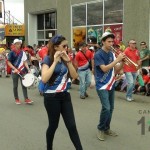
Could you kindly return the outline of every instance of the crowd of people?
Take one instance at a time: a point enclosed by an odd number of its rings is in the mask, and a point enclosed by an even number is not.
[[[116,90],[121,91],[127,92],[128,93],[127,96],[129,96],[128,101],[132,101],[133,99],[132,97],[132,93],[136,94],[140,94],[148,96],[150,95],[150,90],[149,86],[150,82],[150,52],[147,47],[146,42],[141,42],[140,45],[140,50],[138,51],[136,47],[136,41],[134,40],[130,40],[129,43],[128,47],[126,48],[124,52],[132,61],[137,62],[134,60],[137,60],[138,66],[136,66],[133,64],[132,66],[126,65],[124,65],[124,67],[116,76]],[[133,50],[134,50],[134,52],[130,51]]]
[[[71,83],[79,84],[79,99],[85,100],[89,95],[87,91],[89,87],[93,87],[93,83],[95,85],[98,97],[102,106],[97,127],[97,136],[99,140],[104,141],[105,139],[105,134],[112,136],[116,136],[119,135],[110,128],[111,120],[114,108],[115,90],[127,93],[126,94],[126,99],[129,103],[134,100],[133,95],[141,93],[146,96],[150,96],[150,52],[145,42],[143,40],[140,44],[140,48],[138,51],[136,44],[136,40],[130,39],[127,46],[124,45],[122,41],[116,46],[114,42],[115,36],[112,32],[105,32],[101,38],[101,45],[94,43],[87,43],[83,42],[78,45],[78,48],[69,48],[67,39],[61,35],[55,35],[48,41],[47,45],[39,47],[34,45],[33,47],[29,45],[22,47],[22,41],[18,39],[14,39],[10,52],[2,51],[0,54],[0,77],[2,77],[2,73],[8,78],[10,73],[13,81],[13,90],[15,102],[18,105],[22,103],[18,94],[18,79],[23,80],[23,76],[28,73],[32,73],[36,76],[41,76],[41,80],[39,83],[39,91],[44,99],[44,104],[48,117],[49,124],[46,132],[47,146],[47,150],[53,150],[53,141],[56,130],[58,126],[60,115],[62,115],[71,140],[77,150],[83,150],[82,146],[76,126],[74,113],[69,90],[71,87]],[[33,104],[32,100],[28,98],[27,88],[21,83],[25,104]],[[32,72],[33,68],[35,72]]]

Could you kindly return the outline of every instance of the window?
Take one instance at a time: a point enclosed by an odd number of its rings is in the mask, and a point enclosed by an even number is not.
[[[38,44],[40,47],[44,45],[45,41],[38,41]]]
[[[37,25],[38,25],[37,29],[39,30],[43,30],[44,28],[44,16],[45,15],[41,14],[37,16]]]
[[[87,4],[87,25],[94,25],[103,24],[103,1],[100,2]]]
[[[38,31],[38,35],[37,33],[38,36],[38,39],[44,39],[44,31]]]
[[[42,14],[37,15],[37,40],[40,45],[42,44],[46,44],[49,39],[56,34],[57,30],[56,27],[56,12],[52,12],[48,13]]]
[[[46,14],[45,15],[45,29],[55,29],[55,27],[56,19],[55,21],[56,15],[55,17],[56,13],[48,13]]]
[[[123,14],[123,0],[97,0],[97,2],[93,1],[94,2],[85,2],[83,5],[83,3],[80,5],[73,5],[72,8],[72,42],[74,46],[78,45],[81,41],[86,40],[86,42],[88,42],[92,41],[95,43],[96,41],[99,42],[102,35],[105,30],[109,30],[113,32],[116,36],[116,43],[120,42],[120,41],[122,38],[122,34]],[[84,33],[84,37],[83,34],[81,34]],[[83,31],[84,28],[84,32]]]
[[[45,30],[46,39],[49,39],[56,34],[56,30],[47,30],[46,32]]]
[[[86,25],[86,5],[79,5],[81,6],[76,6],[72,8],[72,12],[73,16],[72,15],[73,19],[72,22],[73,26],[81,26]]]
[[[104,24],[120,23],[124,22],[123,21],[123,0],[114,0],[116,1],[112,0],[105,0],[104,3],[105,8],[104,9]]]

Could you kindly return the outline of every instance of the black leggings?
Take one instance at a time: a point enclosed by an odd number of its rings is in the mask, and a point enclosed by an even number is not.
[[[70,93],[66,92],[62,92],[60,93],[52,93],[44,94],[44,104],[48,115],[49,125],[46,133],[47,145],[47,150],[52,150],[53,144],[54,135],[56,130],[58,126],[60,115],[61,113],[68,131],[70,136],[71,140],[73,143],[76,149],[77,150],[82,150],[82,148],[80,140],[76,127],[75,119],[72,105],[71,100]]]

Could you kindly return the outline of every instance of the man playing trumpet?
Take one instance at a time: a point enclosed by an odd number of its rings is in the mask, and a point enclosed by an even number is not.
[[[122,53],[119,54],[116,59],[114,52],[113,54],[112,49],[112,47],[114,43],[114,38],[115,38],[114,34],[109,32],[105,32],[102,36],[101,40],[102,42],[102,48],[97,51],[94,56],[94,71],[96,86],[97,93],[100,99],[100,101],[102,105],[102,109],[100,115],[100,119],[97,127],[98,131],[97,136],[99,140],[104,141],[105,139],[105,134],[112,136],[117,136],[117,135],[114,131],[110,130],[110,124],[114,107],[114,99],[115,85],[114,87],[115,79],[115,72],[117,72],[122,69],[123,65],[122,61],[124,58],[124,54]]]
[[[132,96],[133,88],[134,88],[137,76],[137,71],[139,68],[141,64],[140,59],[139,51],[136,48],[136,41],[134,40],[130,40],[129,43],[128,47],[125,49],[124,53],[126,56],[127,57],[136,64],[129,64],[131,65],[125,64],[124,65],[123,71],[124,70],[127,81],[127,85],[126,100],[130,102],[134,100]]]

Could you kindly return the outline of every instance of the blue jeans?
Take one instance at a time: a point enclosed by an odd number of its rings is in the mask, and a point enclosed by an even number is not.
[[[132,94],[135,84],[137,76],[137,73],[135,72],[125,72],[126,79],[127,83],[127,88],[126,97],[131,98],[132,98]]]
[[[106,130],[110,129],[110,124],[111,120],[114,107],[114,98],[115,90],[97,90],[97,93],[100,99],[102,105],[102,109],[101,110],[99,123],[97,127],[98,129],[102,131],[106,131]]]
[[[79,71],[78,69],[78,73],[80,82],[80,95],[83,96],[84,96],[87,89],[90,85],[91,83],[91,73],[90,69],[88,69],[84,71]]]

